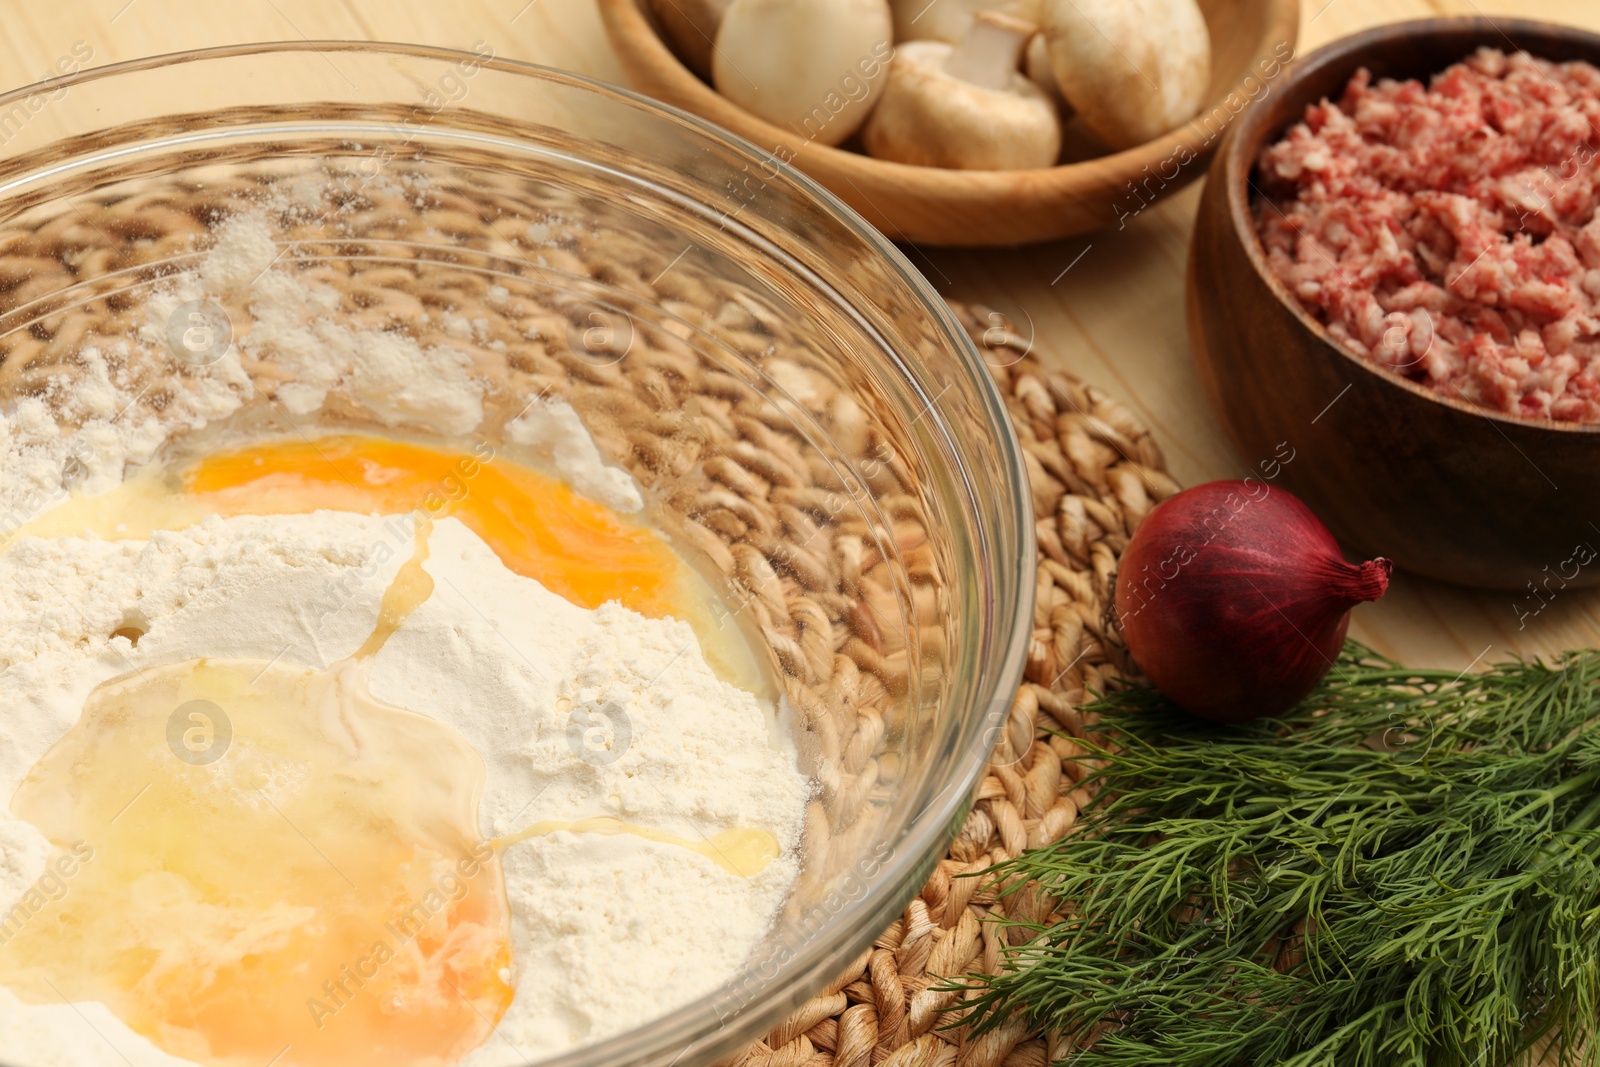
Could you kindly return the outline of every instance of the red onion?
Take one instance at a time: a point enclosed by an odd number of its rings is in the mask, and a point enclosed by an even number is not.
[[[1333,536],[1308,508],[1290,493],[1253,481],[1217,481],[1186,490],[1159,504],[1137,529],[1123,555],[1116,583],[1115,605],[1124,639],[1136,663],[1165,696],[1194,715],[1224,723],[1283,713],[1306,697],[1332,666],[1342,648],[1351,609],[1359,602],[1376,600],[1386,592],[1393,564],[1382,557],[1356,566],[1345,561]]]

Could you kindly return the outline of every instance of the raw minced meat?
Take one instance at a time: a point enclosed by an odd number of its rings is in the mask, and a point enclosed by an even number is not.
[[[1292,293],[1341,341],[1380,364],[1450,396],[1521,417],[1600,423],[1600,77],[1600,69],[1583,62],[1561,63],[1485,49],[1423,83],[1372,79],[1368,70],[1357,71],[1339,101],[1322,101],[1260,157],[1255,221],[1271,267]]]

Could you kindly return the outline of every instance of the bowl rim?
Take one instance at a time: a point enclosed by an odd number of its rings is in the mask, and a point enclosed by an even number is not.
[[[1576,422],[1520,416],[1442,395],[1374,361],[1333,337],[1288,289],[1271,268],[1251,211],[1256,159],[1267,138],[1280,136],[1300,118],[1291,117],[1285,127],[1269,130],[1264,96],[1233,121],[1219,150],[1217,160],[1233,231],[1256,273],[1276,299],[1324,346],[1378,381],[1454,411],[1478,416],[1528,432],[1544,431],[1580,435],[1600,434],[1600,422]],[[1347,67],[1345,78],[1353,76],[1371,46],[1402,36],[1416,38],[1444,31],[1466,31],[1516,48],[1510,34],[1540,33],[1586,43],[1595,53],[1594,65],[1600,66],[1600,34],[1574,26],[1523,18],[1491,18],[1484,16],[1441,16],[1384,23],[1332,41],[1295,60],[1279,86],[1280,94],[1291,95],[1310,75],[1334,67]]]
[[[1000,390],[977,347],[942,296],[898,247],[834,193],[788,162],[777,161],[746,138],[697,115],[604,80],[540,64],[442,47],[400,42],[310,39],[239,43],[146,56],[91,67],[0,93],[0,109],[26,98],[119,75],[200,62],[288,54],[323,56],[331,52],[359,52],[446,62],[473,61],[479,67],[573,88],[654,115],[757,165],[781,167],[781,175],[879,255],[922,306],[975,383],[978,403],[997,439],[1001,462],[998,471],[956,468],[966,491],[979,491],[999,476],[1017,490],[1006,508],[1015,524],[1014,558],[1009,569],[997,561],[996,578],[1016,589],[1015,613],[1007,620],[998,600],[975,611],[1002,651],[991,672],[994,684],[971,708],[952,708],[953,728],[943,747],[961,753],[962,765],[947,779],[930,778],[912,798],[917,804],[859,902],[868,900],[875,885],[881,892],[876,908],[855,916],[857,925],[872,917],[869,930],[846,926],[827,939],[814,930],[787,953],[781,966],[791,981],[780,985],[776,974],[760,977],[762,987],[785,988],[813,996],[867,947],[921,889],[931,869],[960,828],[1023,678],[1032,624],[1037,547],[1029,479],[1021,445]],[[765,1008],[755,996],[722,1013],[718,1008],[762,960],[762,941],[737,973],[713,990],[664,1014],[601,1039],[534,1060],[541,1067],[606,1067],[618,1063],[672,1064],[698,1062],[719,1046],[718,1034],[735,1029],[741,1041],[754,1040],[790,1010],[780,998]],[[908,354],[886,347],[886,362],[927,402],[926,416],[958,455],[958,437],[938,409],[937,398],[911,372]],[[971,543],[974,554],[988,557],[1008,547],[999,543],[1003,528],[985,531]],[[14,178],[26,156],[0,160]],[[823,931],[848,912],[842,908],[831,915]]]
[[[1185,148],[1199,161],[1208,160],[1218,149],[1222,139],[1189,132],[1197,121],[1225,106],[1240,82],[1235,82],[1206,97],[1193,116],[1154,139],[1123,149],[1081,160],[1041,168],[998,170],[969,170],[905,164],[801,138],[794,157],[810,156],[836,168],[870,170],[906,185],[909,196],[926,195],[958,188],[975,200],[1017,195],[1021,182],[1031,187],[1030,200],[1057,195],[1084,177],[1136,175],[1143,168],[1155,168]],[[792,133],[748,111],[721,94],[690,70],[663,40],[641,0],[597,0],[614,46],[620,32],[625,32],[631,45],[649,54],[656,69],[672,75],[690,96],[725,106],[742,117],[750,133],[738,132],[741,137],[775,135],[782,146],[795,139]],[[1291,50],[1290,58],[1279,62],[1286,68],[1295,56],[1300,17],[1300,0],[1265,0],[1269,16],[1259,35],[1263,40],[1283,40]],[[1248,105],[1229,115],[1226,125],[1230,130],[1249,109]],[[1257,49],[1246,59],[1249,65],[1275,56]],[[1271,81],[1284,77],[1281,68]]]

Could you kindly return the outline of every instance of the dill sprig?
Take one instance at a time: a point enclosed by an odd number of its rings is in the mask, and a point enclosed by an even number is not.
[[[1127,1067],[1224,1065],[1493,1067],[1537,1050],[1552,1063],[1595,1065],[1600,1054],[1600,871],[1600,650],[1569,654],[1553,665],[1514,661],[1468,676],[1402,667],[1352,643],[1319,691],[1287,717],[1224,728],[1197,722],[1137,686],[1108,695],[1087,740],[1096,795],[1076,833],[993,869],[1010,892],[1035,879],[1063,906],[1048,924],[1013,923],[1002,973],[964,978],[973,1025],[984,1030],[1020,1012],[1036,1026],[1073,1036],[1076,1067]]]

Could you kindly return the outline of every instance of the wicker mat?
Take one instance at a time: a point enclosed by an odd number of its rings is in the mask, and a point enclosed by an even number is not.
[[[1029,469],[1040,553],[1033,635],[1023,684],[1014,700],[1008,729],[979,787],[972,811],[941,865],[902,915],[846,973],[753,1046],[727,1062],[743,1067],[1044,1067],[1065,1052],[1051,1035],[1034,1034],[1018,1021],[973,1038],[959,1025],[952,994],[936,991],[942,977],[998,970],[1003,931],[985,917],[1046,918],[1050,901],[1028,888],[1002,900],[980,879],[961,877],[1068,834],[1086,797],[1077,784],[1079,750],[1062,734],[1082,735],[1078,707],[1087,693],[1131,668],[1107,610],[1115,568],[1131,532],[1155,503],[1178,491],[1149,432],[1112,398],[1064,373],[1048,370],[1002,319],[984,307],[953,307],[978,346],[1007,402]]]

